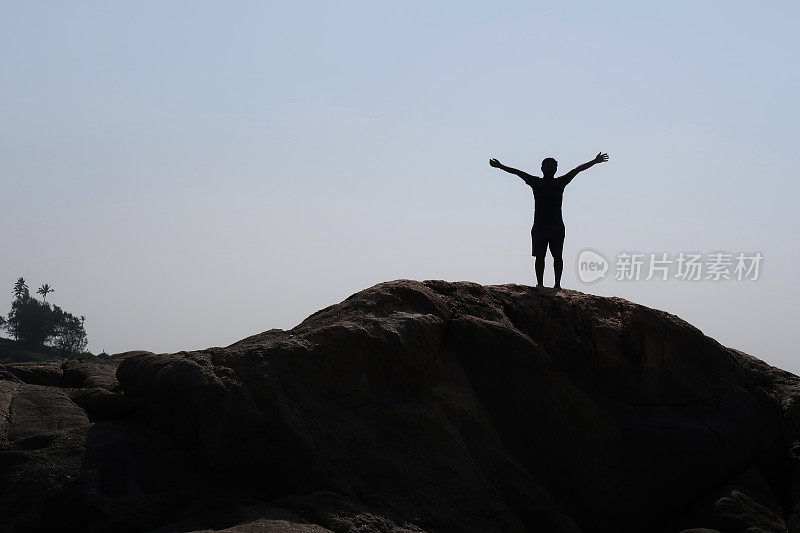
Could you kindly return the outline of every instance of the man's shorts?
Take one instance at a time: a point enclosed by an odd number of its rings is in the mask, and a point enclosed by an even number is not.
[[[561,223],[547,224],[549,223],[535,223],[532,228],[531,232],[532,240],[532,255],[538,257],[545,257],[549,245],[552,257],[560,256],[562,253],[565,234],[565,226]]]

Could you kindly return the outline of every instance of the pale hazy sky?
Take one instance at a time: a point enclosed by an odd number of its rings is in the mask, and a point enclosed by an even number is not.
[[[557,157],[563,172],[605,150],[612,160],[577,177],[564,194],[566,286],[597,294],[615,295],[677,314],[720,341],[795,372],[800,371],[794,329],[800,321],[798,279],[798,139],[800,79],[800,4],[793,2],[517,2],[491,6],[489,2],[51,2],[3,2],[0,14],[0,241],[0,288],[7,288],[0,313],[9,310],[13,280],[24,275],[33,289],[46,281],[56,289],[48,300],[85,317],[91,351],[145,349],[160,352],[224,345],[268,328],[290,328],[316,310],[381,281],[401,278],[533,283],[530,249],[531,191],[520,179],[488,167],[489,157],[536,173],[544,156]],[[604,252],[759,251],[765,258],[757,282],[603,281],[588,287],[577,279],[574,260],[584,247]]]

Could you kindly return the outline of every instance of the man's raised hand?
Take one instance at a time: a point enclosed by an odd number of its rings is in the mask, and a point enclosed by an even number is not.
[[[607,153],[601,153],[603,152],[599,153],[598,153],[595,159],[595,163],[600,163],[608,161],[609,157]]]
[[[489,160],[489,162],[490,166],[499,168],[501,165],[501,163],[495,158],[493,158]]]

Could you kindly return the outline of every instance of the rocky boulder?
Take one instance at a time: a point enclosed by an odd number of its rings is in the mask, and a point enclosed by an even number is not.
[[[0,371],[0,522],[9,531],[57,530],[68,524],[85,531],[185,531],[219,529],[234,531],[546,531],[561,532],[800,531],[800,418],[797,407],[799,378],[736,350],[726,348],[677,317],[620,299],[521,286],[400,280],[377,285],[314,314],[290,331],[270,330],[226,347],[172,354],[126,353],[102,361],[3,365]]]

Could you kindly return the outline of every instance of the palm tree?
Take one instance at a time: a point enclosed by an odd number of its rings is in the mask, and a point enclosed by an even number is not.
[[[17,299],[23,298],[28,296],[29,292],[27,285],[24,278],[20,277],[14,285],[13,292],[16,300]]]
[[[54,290],[50,288],[49,284],[44,283],[37,291],[37,293],[43,296],[43,301],[47,302],[46,301],[46,298],[47,294],[54,292]]]

